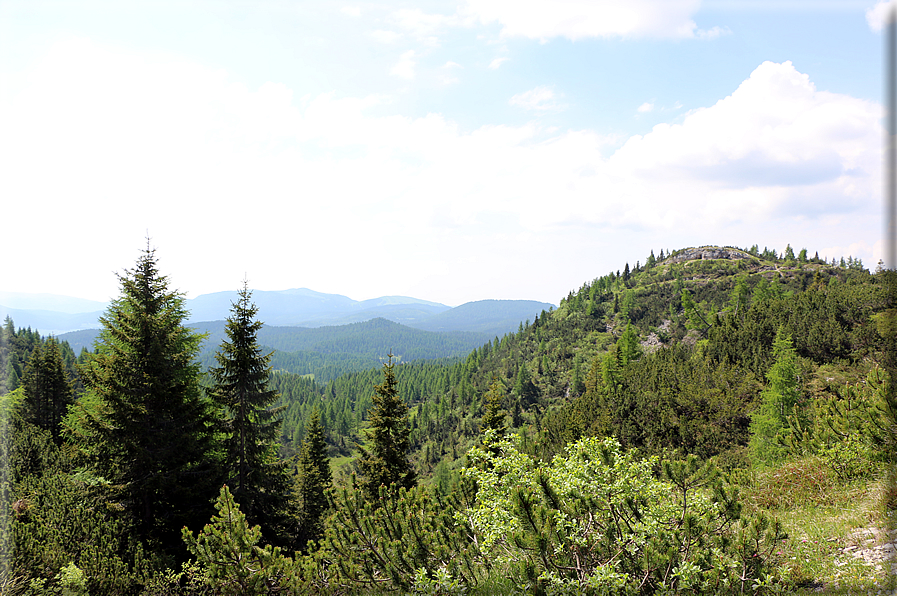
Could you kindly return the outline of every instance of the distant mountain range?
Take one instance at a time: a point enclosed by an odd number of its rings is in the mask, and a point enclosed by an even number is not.
[[[486,300],[467,303],[454,308],[438,303],[402,296],[387,296],[358,302],[342,295],[322,293],[303,288],[278,291],[253,291],[252,298],[259,309],[259,319],[272,327],[314,327],[346,325],[380,318],[421,330],[439,332],[475,332],[488,335],[499,335],[516,330],[520,322],[532,319],[543,310],[555,308],[552,304],[523,300]],[[57,295],[0,292],[0,318],[11,317],[18,327],[30,327],[44,334],[60,335],[68,332],[100,328],[99,318],[107,307],[105,303]],[[237,292],[227,291],[201,295],[186,302],[190,314],[188,324],[224,320],[230,313],[231,304],[237,300]]]

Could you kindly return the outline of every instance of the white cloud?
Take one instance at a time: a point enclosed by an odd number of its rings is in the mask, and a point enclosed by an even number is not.
[[[415,59],[416,52],[413,50],[408,50],[401,55],[399,60],[390,72],[396,76],[407,79],[413,79],[415,75],[415,70],[416,63]]]
[[[637,110],[640,113],[645,113],[653,111],[654,107],[654,104],[650,102],[645,102],[638,107]]]
[[[695,37],[702,39],[711,40],[722,36],[731,35],[732,31],[727,27],[715,26],[708,30],[700,30],[695,31]]]
[[[661,237],[667,248],[706,242],[806,246],[811,250],[841,245],[874,266],[855,239],[878,237],[881,106],[817,88],[790,64],[762,63],[729,97],[622,143],[591,130],[542,129],[536,122],[520,126],[489,125],[467,132],[438,113],[416,118],[380,115],[389,98],[318,95],[299,102],[285,85],[269,83],[254,89],[235,83],[227,73],[185,61],[126,53],[78,41],[57,46],[30,74],[26,87],[0,97],[0,175],[4,190],[4,221],[28,222],[23,231],[39,228],[45,238],[62,238],[90,258],[90,266],[71,267],[59,248],[39,260],[36,252],[5,263],[7,279],[29,280],[35,273],[74,294],[105,299],[117,292],[113,272],[133,264],[147,228],[175,287],[194,293],[237,287],[245,272],[258,288],[307,287],[361,298],[402,293],[458,304],[471,298],[470,287],[485,297],[559,299],[524,284],[526,270],[539,269],[538,287],[572,287],[581,281],[581,266],[567,265],[570,246],[597,248],[596,242],[650,245]],[[518,96],[519,105],[538,110],[559,100],[552,88],[541,87]],[[16,254],[25,240],[12,227],[0,239],[2,254]],[[378,263],[392,263],[402,276],[383,276]],[[351,293],[364,286],[367,297]]]
[[[490,62],[489,67],[491,69],[497,69],[505,62],[510,58],[506,57],[497,57]]]
[[[502,36],[519,36],[544,40],[556,37],[564,37],[574,40],[592,37],[619,37],[690,38],[698,36],[697,27],[692,17],[700,8],[700,0],[581,0],[532,0],[524,3],[514,0],[468,0],[462,12],[485,24],[497,22],[502,26]],[[723,31],[715,28],[709,31]]]
[[[879,184],[880,105],[842,95],[815,90],[807,75],[797,72],[790,62],[779,64],[767,62],[760,65],[736,91],[713,106],[693,111],[679,125],[659,124],[649,134],[632,138],[607,161],[617,175],[624,173],[642,188],[654,188],[668,197],[675,197],[675,209],[665,210],[664,217],[680,221],[685,213],[701,213],[706,222],[757,221],[770,217],[798,216],[811,219],[833,211],[848,212],[874,204]],[[650,204],[650,195],[643,195],[643,208]],[[639,193],[629,190],[630,197]]]
[[[406,31],[415,38],[427,45],[434,46],[439,44],[438,35],[445,27],[454,26],[461,24],[457,16],[453,15],[448,16],[439,14],[427,13],[415,8],[416,9],[400,9],[391,14],[390,21]]]
[[[447,61],[443,66],[443,68],[462,68],[464,67],[460,64],[456,62],[451,61]]]
[[[393,44],[402,37],[401,34],[388,30],[377,29],[370,33],[371,38],[380,43],[389,44]]]
[[[345,6],[341,8],[341,12],[346,15],[355,18],[361,17],[361,8],[357,6]]]
[[[894,10],[897,9],[897,0],[881,0],[873,7],[867,10],[866,15],[867,22],[870,28],[874,31],[881,31],[885,25],[889,12],[893,13]]]
[[[527,91],[513,96],[509,101],[510,104],[529,110],[540,111],[556,111],[564,108],[560,106],[554,101],[559,98],[554,92],[552,88],[547,86],[540,86]]]

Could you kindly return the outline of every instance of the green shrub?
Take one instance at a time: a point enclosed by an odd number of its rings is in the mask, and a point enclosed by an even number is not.
[[[457,516],[467,518],[489,556],[515,570],[518,589],[540,593],[739,593],[746,589],[768,591],[788,584],[776,572],[775,550],[784,536],[778,523],[761,516],[743,517],[737,491],[723,482],[720,473],[710,464],[700,465],[693,456],[684,461],[660,462],[663,479],[656,478],[652,471],[657,459],[639,460],[634,451],[624,452],[615,439],[586,438],[568,445],[565,455],[556,456],[550,465],[542,465],[517,451],[510,438],[499,439],[487,432],[491,444],[467,452],[475,467],[465,469],[465,474],[477,481],[478,491],[474,504]]]

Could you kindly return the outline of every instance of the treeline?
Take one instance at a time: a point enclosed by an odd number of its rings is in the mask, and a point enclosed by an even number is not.
[[[54,339],[41,337],[39,331],[30,328],[16,329],[14,322],[10,317],[6,317],[3,325],[0,329],[0,370],[4,371],[0,378],[0,396],[15,390],[20,386],[26,370],[27,364],[35,348],[45,349],[49,343],[55,344],[55,348],[58,352],[70,381],[77,388],[81,387],[76,370],[76,363],[83,362],[84,356],[77,357],[67,341],[58,342]]]
[[[625,446],[638,447],[648,454],[674,448],[707,456],[746,446],[749,419],[772,361],[772,344],[779,329],[792,336],[797,354],[816,366],[844,361],[858,363],[880,348],[873,315],[883,308],[883,290],[878,278],[868,272],[818,263],[768,270],[763,262],[746,260],[703,260],[666,265],[641,266],[638,270],[599,277],[565,297],[556,311],[543,313],[514,333],[495,339],[470,352],[466,359],[446,366],[422,362],[396,367],[401,393],[409,404],[415,462],[424,473],[458,477],[462,456],[478,440],[484,395],[493,379],[499,379],[509,426],[526,436],[526,450],[548,457],[572,440],[598,432],[616,435]],[[378,373],[372,369],[339,378],[314,394],[326,416],[329,442],[346,455],[364,424],[368,395]],[[281,390],[286,399],[285,441],[295,443],[288,429],[301,434],[302,423],[313,402],[306,398],[292,404],[289,390]],[[619,358],[612,419],[607,420],[607,396],[598,399],[606,354]],[[283,387],[290,375],[275,381]],[[706,442],[698,450],[694,441]]]
[[[449,332],[439,333],[415,329],[381,318],[368,321],[336,326],[309,328],[263,326],[259,332],[259,342],[275,350],[287,353],[304,352],[314,352],[322,354],[351,355],[378,362],[385,352],[392,350],[404,361],[447,357],[468,352],[488,339],[483,334],[471,332]],[[222,331],[221,323],[203,323],[194,325],[197,330],[209,335],[207,345],[210,350],[220,342]]]
[[[213,514],[212,502],[223,483],[238,500],[248,522],[262,526],[265,542],[296,550],[319,535],[330,472],[321,430],[313,414],[298,456],[289,462],[278,456],[282,418],[274,404],[280,397],[270,386],[271,367],[256,338],[261,325],[244,286],[206,379],[195,361],[202,337],[185,326],[184,297],[168,289],[167,279],[158,272],[153,251],[148,248],[132,269],[119,276],[123,294],[109,306],[95,352],[82,351],[75,370],[83,391],[75,387],[55,339],[42,340],[30,331],[10,333],[8,358],[18,360],[30,349],[20,386],[2,397],[2,421],[12,439],[3,443],[1,486],[7,507],[0,537],[4,567],[0,572],[4,593],[39,593],[59,589],[66,593],[133,593],[158,573],[178,568],[189,554],[181,529],[201,527]]]
[[[835,266],[787,249],[782,257],[750,248],[743,257],[676,260],[687,252],[664,252],[590,281],[512,333],[484,342],[461,358],[438,361],[377,360],[376,366],[327,379],[273,370],[246,288],[204,378],[197,357],[200,337],[184,326],[183,305],[156,272],[151,250],[122,279],[123,297],[112,305],[98,349],[66,369],[62,357],[33,366],[76,373],[86,391],[67,390],[71,404],[54,431],[40,425],[31,405],[41,390],[20,388],[3,398],[13,430],[6,490],[10,505],[4,548],[14,562],[13,592],[51,588],[111,593],[368,593],[372,591],[509,593],[766,593],[793,588],[780,553],[785,536],[778,524],[744,508],[737,491],[739,474],[800,456],[816,456],[845,480],[870,477],[892,450],[886,411],[893,400],[893,311],[897,286],[893,271],[870,273],[854,260]],[[40,338],[27,330],[19,344],[40,355]],[[341,464],[331,480],[328,456]]]

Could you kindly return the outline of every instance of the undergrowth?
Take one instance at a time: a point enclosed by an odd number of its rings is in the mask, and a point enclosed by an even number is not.
[[[737,477],[745,504],[749,509],[778,517],[789,536],[780,545],[781,556],[799,593],[852,594],[891,594],[896,586],[885,568],[877,570],[862,560],[843,552],[844,547],[870,547],[887,541],[887,529],[895,527],[895,512],[885,513],[889,482],[882,471],[879,476],[846,482],[841,480],[820,457],[809,457],[789,461],[779,466],[742,473]],[[859,538],[868,529],[874,530],[875,539],[872,543]]]

